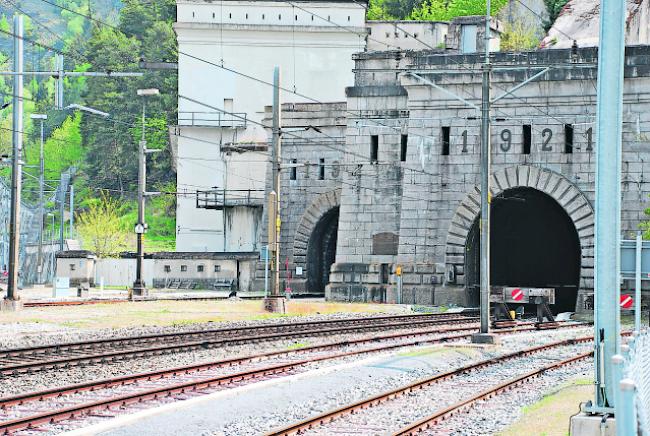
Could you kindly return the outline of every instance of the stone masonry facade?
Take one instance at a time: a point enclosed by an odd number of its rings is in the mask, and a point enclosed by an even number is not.
[[[468,304],[468,239],[479,212],[480,130],[481,55],[456,55],[433,51],[366,52],[355,55],[355,86],[348,88],[346,103],[284,105],[283,128],[303,128],[294,134],[302,138],[283,137],[283,163],[301,163],[296,180],[291,180],[290,171],[282,171],[283,265],[288,266],[284,276],[292,275],[292,291],[307,292],[308,246],[322,216],[338,207],[336,254],[325,295],[330,300],[397,302],[423,304]],[[576,50],[549,50],[524,53],[493,53],[492,92],[493,99],[491,149],[491,194],[493,198],[518,188],[535,190],[553,199],[565,211],[579,238],[579,278],[576,308],[581,309],[587,296],[593,292],[593,267],[595,180],[597,49]],[[627,47],[625,74],[622,203],[622,237],[630,237],[645,218],[650,182],[645,173],[650,167],[650,46]],[[544,70],[540,77],[503,98],[508,89]],[[326,160],[325,180],[319,179],[317,172],[320,159]],[[401,292],[398,296],[397,268],[401,269]]]

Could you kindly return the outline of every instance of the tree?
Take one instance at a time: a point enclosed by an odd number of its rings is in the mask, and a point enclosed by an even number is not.
[[[385,5],[385,0],[370,0],[369,3],[366,16],[367,20],[390,20],[395,19],[387,11]]]
[[[449,14],[444,0],[425,0],[420,6],[412,11],[410,18],[414,20],[425,21],[447,21]]]
[[[432,21],[448,21],[456,17],[465,16],[485,15],[487,5],[486,0],[426,0],[412,10],[410,19]],[[508,0],[491,0],[491,14],[494,16],[506,5]]]
[[[451,0],[447,8],[450,18],[462,16],[485,15],[487,6],[486,0]],[[508,0],[491,0],[491,15],[494,16],[507,4]]]
[[[544,0],[548,13],[549,18],[544,24],[544,28],[546,32],[551,28],[557,18],[564,7],[568,2],[568,0]]]
[[[90,204],[89,209],[81,214],[78,219],[77,230],[83,243],[84,248],[92,251],[99,257],[112,257],[127,249],[128,245],[128,234],[123,230],[120,220],[120,213],[121,205],[114,199],[109,196],[106,191],[102,191],[100,199]]]
[[[501,36],[500,48],[504,51],[524,51],[533,49],[539,45],[539,38],[537,38],[535,28],[531,26],[527,26],[520,20],[510,24],[506,23],[504,31]]]

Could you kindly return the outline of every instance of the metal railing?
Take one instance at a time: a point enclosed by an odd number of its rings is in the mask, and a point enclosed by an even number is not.
[[[242,128],[246,127],[247,123],[247,113],[234,113],[212,112],[178,112],[178,126],[185,126],[208,127],[219,127]]]
[[[621,347],[622,355],[616,355],[612,357],[615,385],[615,408],[617,435],[631,436],[635,435],[650,436],[650,331],[645,330],[631,339],[628,344]]]
[[[224,207],[247,206],[255,206],[253,207],[263,206],[264,202],[264,190],[249,189],[247,190],[224,190],[214,189],[216,190],[196,191],[196,207],[204,209],[223,209]]]

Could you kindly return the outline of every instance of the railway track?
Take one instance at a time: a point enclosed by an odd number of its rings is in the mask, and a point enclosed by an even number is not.
[[[478,362],[420,380],[414,383],[364,399],[267,433],[267,436],[287,436],[305,433],[329,425],[337,420],[359,413],[363,410],[379,406],[409,394],[415,394],[424,389],[475,371],[483,370],[500,365],[505,361],[517,359],[550,350],[582,343],[588,343],[593,341],[593,336],[555,342],[518,351]],[[431,429],[442,421],[467,408],[479,401],[509,390],[518,385],[539,376],[545,372],[573,363],[591,356],[594,352],[590,351],[572,357],[554,362],[516,376],[446,406],[425,417],[406,426],[393,433],[395,435],[414,435]],[[361,431],[348,422],[340,425],[344,428],[332,431],[338,434],[346,434],[345,429],[356,432]],[[323,429],[316,433],[327,434],[330,429]],[[373,433],[378,432],[375,427]],[[473,385],[473,394],[476,389]]]
[[[280,324],[268,324],[236,328],[224,328],[190,332],[170,333],[67,343],[41,346],[0,350],[0,375],[6,376],[47,369],[51,369],[91,363],[98,363],[129,358],[149,356],[229,345],[296,338],[310,336],[318,336],[408,328],[421,328],[434,325],[450,325],[474,322],[476,317],[460,314],[436,314],[434,315],[404,315],[303,322]]]
[[[429,331],[396,333],[370,338],[339,342],[291,350],[279,351],[197,365],[193,365],[69,386],[37,392],[18,395],[0,399],[0,434],[9,434],[20,430],[33,429],[43,425],[64,421],[89,414],[112,414],[111,409],[145,401],[165,401],[181,396],[193,395],[205,389],[224,389],[255,381],[259,381],[282,374],[290,374],[312,363],[383,351],[426,343],[439,343],[467,339],[476,330],[475,326],[430,329]],[[535,330],[534,324],[530,323],[514,329],[504,329],[497,332],[501,334]],[[380,340],[388,343],[379,346],[375,345]],[[327,353],[330,349],[342,349],[337,352]],[[264,363],[273,359],[272,364]]]

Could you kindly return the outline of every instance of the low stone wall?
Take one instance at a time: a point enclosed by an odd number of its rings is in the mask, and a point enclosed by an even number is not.
[[[327,301],[368,302],[380,303],[387,302],[387,294],[390,283],[381,283],[381,265],[373,264],[364,264],[350,263],[342,264],[333,264],[330,274],[330,284],[326,287],[325,296]]]

